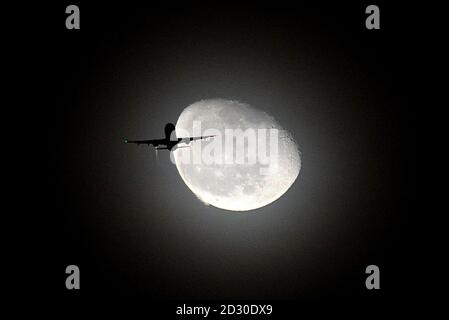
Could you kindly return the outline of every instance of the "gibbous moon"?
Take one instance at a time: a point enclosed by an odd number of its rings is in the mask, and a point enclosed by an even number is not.
[[[176,133],[177,137],[207,135],[207,129],[215,129],[219,134],[211,139],[192,142],[190,147],[177,149],[172,152],[176,166],[182,178],[186,184],[197,197],[206,204],[222,209],[234,211],[244,211],[256,209],[267,205],[279,199],[291,186],[295,181],[299,174],[301,166],[301,160],[298,148],[290,133],[283,129],[272,116],[247,104],[236,101],[220,99],[212,99],[199,101],[185,108],[180,115],[176,125]],[[239,129],[243,131],[250,129],[278,129],[276,170],[263,173],[263,169],[267,166],[258,161],[254,163],[209,163],[189,161],[184,161],[199,155],[209,143],[216,139],[225,139],[225,129]],[[222,156],[228,160],[235,156],[239,148],[246,148],[248,143],[242,144],[236,143],[232,150],[224,150]],[[201,123],[201,133],[195,132],[194,123]]]

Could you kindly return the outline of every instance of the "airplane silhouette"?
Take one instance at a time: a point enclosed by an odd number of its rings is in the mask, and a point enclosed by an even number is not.
[[[175,125],[171,123],[166,123],[164,130],[165,134],[165,138],[160,139],[146,140],[124,140],[125,143],[137,144],[138,145],[145,144],[149,146],[151,145],[154,147],[157,153],[157,150],[166,150],[173,151],[178,148],[182,148],[189,147],[189,142],[199,140],[210,138],[216,136],[214,135],[206,136],[192,137],[176,138]],[[185,146],[179,146],[180,143],[184,143],[188,145]],[[171,139],[172,133],[173,135],[173,139]]]

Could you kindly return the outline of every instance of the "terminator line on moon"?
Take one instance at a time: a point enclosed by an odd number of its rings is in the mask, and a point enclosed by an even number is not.
[[[288,190],[298,177],[301,167],[301,160],[299,150],[290,133],[284,129],[272,116],[247,104],[232,100],[218,99],[210,99],[196,102],[184,109],[178,119],[176,127],[168,123],[165,129],[166,139],[124,141],[129,143],[154,145],[156,149],[167,149],[171,151],[179,173],[185,183],[191,190],[203,203],[222,209],[234,211],[247,211],[263,207],[277,200]],[[236,138],[245,138],[240,135],[248,129],[277,129],[278,134],[276,170],[262,173],[267,166],[257,161],[253,163],[230,163],[225,161],[208,163],[203,162],[183,161],[187,159],[201,158],[201,149],[196,146],[188,148],[191,141],[200,141],[208,138],[221,139],[225,137],[225,130],[236,129]],[[233,157],[238,152],[237,148],[245,149],[245,145],[236,144],[235,149],[225,149],[220,156],[224,158]],[[194,122],[201,124],[201,132],[212,131],[218,134],[204,136],[194,136]],[[177,135],[183,136],[187,133],[188,138],[179,138],[173,137],[173,128]]]

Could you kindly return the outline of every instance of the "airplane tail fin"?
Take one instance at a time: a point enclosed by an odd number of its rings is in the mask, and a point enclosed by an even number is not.
[[[164,130],[165,132],[165,137],[167,141],[171,140],[171,136],[172,134],[175,130],[175,125],[172,123],[167,123],[165,126]],[[175,133],[175,137],[176,139],[176,135]]]

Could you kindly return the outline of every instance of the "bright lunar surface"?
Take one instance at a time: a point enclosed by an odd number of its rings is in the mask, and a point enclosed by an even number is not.
[[[300,154],[291,134],[282,128],[273,117],[264,112],[249,105],[236,101],[220,99],[213,99],[199,101],[185,108],[179,117],[176,126],[176,135],[180,137],[216,134],[213,138],[191,142],[190,147],[173,150],[173,156],[178,170],[185,183],[198,198],[206,204],[227,210],[238,211],[244,211],[256,209],[271,203],[281,197],[291,186],[298,176],[301,166]],[[248,145],[252,142],[247,138],[243,143],[238,143],[237,139],[242,137],[247,129],[254,131],[261,129],[277,129],[277,157],[273,157],[270,162],[250,161],[246,151],[251,150]],[[216,143],[222,146],[219,153],[210,152],[214,157],[218,154],[222,161],[194,161],[195,157],[200,160],[211,143]],[[232,148],[225,148],[225,137],[230,134],[228,129],[241,129],[232,131],[234,136],[234,143]],[[272,150],[269,133],[266,133],[266,154],[270,155]],[[245,154],[243,163],[235,161],[239,150]],[[198,123],[202,129],[198,133]],[[256,142],[257,151],[260,147]],[[212,141],[217,139],[221,141]]]

